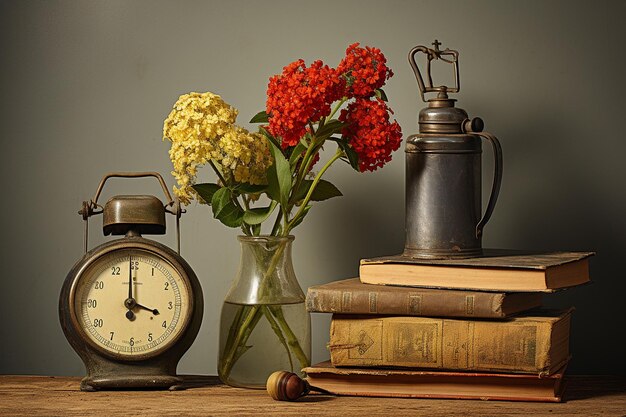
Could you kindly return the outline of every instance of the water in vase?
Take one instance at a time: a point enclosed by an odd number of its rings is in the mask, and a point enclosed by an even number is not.
[[[301,374],[300,369],[310,365],[310,317],[303,302],[292,304],[280,304],[246,305],[224,302],[221,315],[220,351],[218,369],[221,380],[229,385],[252,388],[264,388],[269,374],[279,370],[284,370]]]

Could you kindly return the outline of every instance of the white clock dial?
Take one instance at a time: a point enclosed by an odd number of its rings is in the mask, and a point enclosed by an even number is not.
[[[163,350],[177,340],[188,322],[191,312],[191,302],[190,289],[187,282],[176,268],[163,258],[149,251],[140,249],[120,249],[102,255],[85,270],[76,284],[74,292],[74,314],[79,328],[85,335],[91,344],[107,353],[129,359],[150,356]]]

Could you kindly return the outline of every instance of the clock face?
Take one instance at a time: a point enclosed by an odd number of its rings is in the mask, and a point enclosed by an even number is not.
[[[160,255],[143,249],[118,249],[104,254],[91,263],[76,280],[73,291],[73,318],[79,330],[91,345],[111,356],[132,360],[153,356],[170,346],[177,340],[188,324],[192,309],[191,303],[192,297],[188,282],[174,266]]]

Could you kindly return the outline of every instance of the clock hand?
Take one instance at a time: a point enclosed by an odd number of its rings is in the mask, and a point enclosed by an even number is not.
[[[135,303],[135,306],[145,310],[149,311],[153,313],[153,315],[158,315],[160,314],[158,310],[159,309],[152,309],[144,306],[138,303]]]
[[[125,314],[126,318],[131,321],[135,319],[135,315],[132,309],[137,304],[133,297],[132,284],[132,256],[129,255],[129,274],[128,278],[129,282],[128,291],[128,298],[124,302],[125,307],[129,310]]]
[[[135,315],[132,310],[136,307],[149,311],[156,315],[160,314],[158,309],[152,309],[137,303],[133,297],[132,262],[132,258],[133,257],[129,256],[129,281],[128,298],[125,300],[124,305],[128,310],[125,315],[127,319],[131,321],[135,319]]]
[[[128,295],[128,299],[133,299],[132,284],[132,258],[133,257],[129,256],[129,280]]]

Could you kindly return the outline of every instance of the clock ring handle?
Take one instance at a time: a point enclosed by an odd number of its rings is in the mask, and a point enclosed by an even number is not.
[[[176,216],[177,240],[178,252],[180,255],[180,229],[179,220],[181,216],[185,211],[182,207],[178,198],[172,198],[163,178],[158,172],[150,171],[144,172],[112,172],[105,175],[100,182],[95,195],[91,201],[84,201],[81,209],[79,212],[85,222],[85,252],[87,252],[88,244],[88,218],[93,215],[101,214],[103,211],[103,207],[97,203],[106,181],[110,178],[136,178],[153,177],[158,180],[167,199],[167,203],[164,206],[165,211]]]
[[[175,201],[173,200],[161,175],[157,172],[112,172],[105,175],[102,179],[99,185],[95,195],[92,200],[93,204],[97,207],[98,206],[97,202],[106,181],[110,178],[135,178],[152,177],[156,178],[159,182],[162,188],[164,193],[168,200],[166,207],[173,206],[175,205]]]

